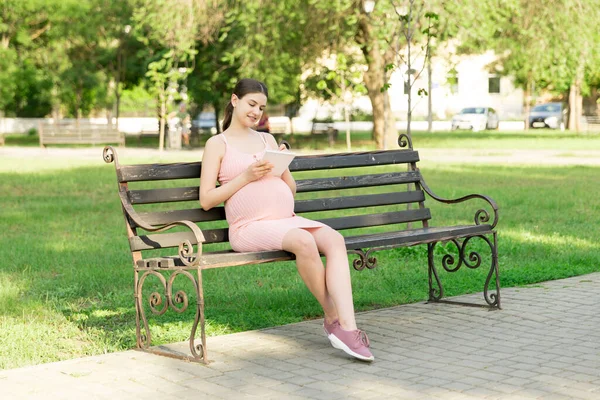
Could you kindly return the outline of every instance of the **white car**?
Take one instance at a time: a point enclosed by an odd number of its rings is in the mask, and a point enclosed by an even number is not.
[[[467,107],[469,108],[464,108],[452,118],[452,130],[461,129],[469,129],[475,131],[480,131],[486,129],[498,129],[499,123],[499,118],[497,113],[492,107]]]

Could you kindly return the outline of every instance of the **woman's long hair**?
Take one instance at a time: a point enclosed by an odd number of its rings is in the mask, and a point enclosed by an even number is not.
[[[254,79],[247,78],[243,78],[237,82],[233,92],[240,100],[246,95],[252,93],[261,93],[268,97],[268,89],[264,83]],[[233,105],[230,100],[226,107],[224,112],[223,127],[223,132],[230,126],[234,109]]]

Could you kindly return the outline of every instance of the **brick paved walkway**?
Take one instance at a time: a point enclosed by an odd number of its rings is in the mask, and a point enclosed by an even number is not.
[[[263,399],[600,399],[600,319],[598,315],[600,300],[600,272],[588,275],[543,283],[524,288],[505,288],[502,292],[503,311],[496,311],[455,305],[418,303],[358,314],[359,325],[369,333],[376,360],[371,364],[354,361],[331,347],[322,332],[321,321],[311,321],[274,328],[210,338],[208,344],[212,362],[209,367],[133,351],[84,358],[0,372],[0,398],[5,399]],[[459,297],[480,302],[481,294]],[[172,348],[185,350],[186,343],[176,343]]]

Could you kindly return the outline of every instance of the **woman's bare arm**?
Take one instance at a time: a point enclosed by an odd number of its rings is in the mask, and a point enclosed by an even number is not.
[[[249,166],[247,170],[237,176],[230,181],[218,187],[216,185],[221,164],[225,151],[225,143],[216,137],[213,137],[206,142],[203,156],[200,180],[200,201],[201,207],[205,210],[209,210],[227,200],[240,189],[249,183],[260,178],[270,172],[273,167],[272,164],[265,161],[259,161]]]

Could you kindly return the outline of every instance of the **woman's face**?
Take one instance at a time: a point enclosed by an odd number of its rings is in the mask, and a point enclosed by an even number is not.
[[[234,107],[234,116],[240,123],[242,125],[250,128],[256,125],[259,121],[266,106],[267,98],[263,93],[257,92],[259,93],[250,93],[239,99],[236,95],[232,95],[232,103]]]

